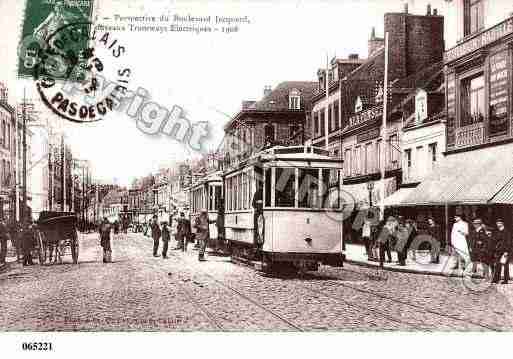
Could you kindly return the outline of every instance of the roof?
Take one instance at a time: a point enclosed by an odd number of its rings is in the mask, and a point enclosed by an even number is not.
[[[294,89],[299,90],[302,96],[301,103],[302,110],[308,110],[310,106],[313,93],[318,86],[317,82],[297,81],[289,81],[281,83],[266,96],[262,100],[257,102],[250,110],[263,111],[289,111],[289,92]]]
[[[297,112],[309,112],[311,108],[312,99],[314,92],[318,85],[317,82],[305,81],[285,81],[276,86],[273,90],[261,100],[251,105],[251,107],[241,110],[225,125],[225,129],[229,128],[233,123],[235,121],[246,114],[262,112],[282,112],[286,111]],[[301,93],[300,110],[289,110],[289,92],[295,89]]]
[[[443,69],[444,65],[442,60],[433,64],[405,78],[399,79],[393,84],[393,88],[398,89],[406,89],[415,91],[420,88],[424,89],[428,92],[437,90],[440,86],[440,85],[444,80],[443,76],[441,76],[441,80],[439,75],[443,73]]]
[[[444,160],[441,166],[416,187],[414,191],[401,202],[402,206],[417,205],[464,204],[513,203],[512,189],[513,183],[513,144],[508,144],[448,155]]]

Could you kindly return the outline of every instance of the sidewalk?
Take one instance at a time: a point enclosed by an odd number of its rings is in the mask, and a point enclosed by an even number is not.
[[[430,255],[429,251],[417,251],[415,262],[411,257],[410,252],[406,261],[406,266],[399,266],[397,262],[397,254],[392,251],[392,263],[385,262],[383,267],[387,270],[399,272],[420,274],[435,275],[451,277],[459,277],[463,276],[463,271],[460,269],[456,270],[450,269],[453,267],[454,263],[452,258],[445,254],[440,254],[440,263],[436,264],[430,263]],[[379,262],[371,261],[368,260],[365,252],[365,248],[363,245],[353,244],[346,244],[346,262],[349,263],[374,268],[379,267]],[[512,273],[513,268],[510,264],[510,273]]]

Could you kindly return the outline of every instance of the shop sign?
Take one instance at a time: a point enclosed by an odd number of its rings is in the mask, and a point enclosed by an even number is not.
[[[486,31],[456,46],[449,50],[445,54],[445,62],[447,63],[490,44],[500,39],[505,36],[513,33],[513,18],[510,18],[505,21]]]

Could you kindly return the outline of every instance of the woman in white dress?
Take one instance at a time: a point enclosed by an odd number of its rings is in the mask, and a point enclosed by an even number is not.
[[[451,269],[457,269],[461,264],[463,271],[465,268],[465,264],[468,259],[469,261],[469,250],[468,245],[467,238],[469,231],[468,223],[464,221],[460,215],[456,213],[455,217],[455,222],[452,228],[451,235],[451,242],[453,249],[453,255],[455,259],[455,266]]]

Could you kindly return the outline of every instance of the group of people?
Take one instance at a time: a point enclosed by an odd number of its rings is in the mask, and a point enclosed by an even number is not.
[[[428,218],[426,224],[419,230],[418,225],[413,219],[406,219],[402,216],[395,217],[390,215],[386,220],[379,221],[375,221],[373,213],[369,212],[363,222],[362,229],[362,237],[369,261],[379,261],[380,266],[384,266],[385,256],[388,262],[392,262],[392,251],[397,252],[398,265],[405,266],[408,253],[415,259],[416,255],[416,250],[424,247],[430,249],[432,263],[439,263],[440,251],[444,246],[439,226],[432,217]]]
[[[171,216],[171,231],[167,222],[162,222],[161,227],[158,222],[158,218],[155,214],[150,223],[151,235],[154,241],[153,250],[153,257],[159,257],[158,252],[161,238],[163,243],[161,256],[166,259],[171,235],[174,235],[177,245],[176,250],[181,250],[185,252],[189,243],[193,241],[192,236],[191,224],[190,220],[186,217],[184,212],[180,212],[179,218],[173,219]],[[209,232],[209,224],[216,221],[209,221],[207,211],[205,210],[195,219],[194,227],[196,230],[195,238],[197,241],[197,247],[199,248],[198,257],[199,261],[205,261],[205,253],[207,244],[210,237]]]
[[[502,283],[507,284],[509,280],[509,266],[513,252],[513,238],[511,232],[507,230],[503,219],[498,218],[493,226],[485,225],[481,218],[475,218],[470,226],[465,222],[461,213],[456,213],[451,231],[450,244],[447,250],[452,256],[455,263],[451,269],[466,269],[471,262],[471,272],[476,275],[479,266],[485,276],[489,275],[493,283],[498,283],[503,278]],[[431,263],[439,263],[441,250],[446,248],[445,236],[440,227],[432,217],[427,218],[426,222],[421,224],[411,219],[405,219],[401,216],[396,217],[390,216],[385,220],[375,222],[373,213],[369,211],[362,225],[361,234],[369,260],[378,261],[383,268],[386,256],[387,262],[392,262],[392,251],[397,252],[398,265],[405,266],[409,252],[414,261],[417,249],[429,249],[431,256]]]
[[[502,283],[507,284],[509,280],[509,266],[511,262],[511,256],[513,253],[513,240],[511,232],[506,229],[504,220],[501,218],[496,219],[495,226],[491,226],[484,224],[481,218],[474,218],[472,222],[472,227],[465,221],[462,214],[458,213],[454,216],[455,222],[451,231],[451,241],[455,263],[453,269],[461,268],[466,270],[468,263],[472,264],[471,271],[476,274],[479,263],[485,275],[490,275],[492,283],[498,283],[503,278]]]
[[[18,259],[22,258],[24,266],[33,265],[32,252],[35,246],[35,231],[34,224],[28,219],[23,222],[10,229],[8,225],[3,221],[0,220],[0,264],[4,263],[6,258],[8,242],[12,242],[18,253]],[[21,254],[19,250],[19,249],[21,249]]]

